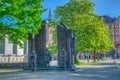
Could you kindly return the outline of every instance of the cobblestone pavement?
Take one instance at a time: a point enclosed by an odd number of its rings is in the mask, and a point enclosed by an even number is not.
[[[77,69],[74,71],[65,71],[49,70],[42,70],[35,72],[27,71],[29,70],[24,71],[20,71],[9,73],[0,73],[0,80],[120,80],[120,70],[113,65],[113,62],[109,61],[105,62],[101,62],[96,64],[81,66],[77,66]]]

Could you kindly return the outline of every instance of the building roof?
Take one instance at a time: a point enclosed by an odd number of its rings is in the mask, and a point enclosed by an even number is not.
[[[105,23],[113,23],[114,22],[114,18],[108,17],[110,16],[104,15],[106,16],[100,16],[103,18]]]

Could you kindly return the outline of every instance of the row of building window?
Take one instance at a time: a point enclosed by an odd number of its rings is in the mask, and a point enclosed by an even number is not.
[[[5,44],[1,42],[0,43],[0,54],[5,54]],[[17,50],[18,45],[17,44],[13,44],[13,54],[17,54],[18,51]],[[27,42],[24,43],[23,54],[25,54],[27,53]]]
[[[119,35],[119,31],[115,31],[115,35],[119,36],[117,35]]]
[[[120,41],[119,38],[120,37],[116,37],[115,39],[116,41]]]
[[[117,25],[115,25],[115,29],[119,29],[119,26]]]
[[[109,29],[114,29],[112,28],[117,29],[119,29],[119,24],[116,24],[116,26],[115,24],[113,28],[113,25],[109,25]]]

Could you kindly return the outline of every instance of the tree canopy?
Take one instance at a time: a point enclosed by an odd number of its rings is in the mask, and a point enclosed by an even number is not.
[[[31,34],[35,34],[37,33],[39,28],[41,28],[42,16],[42,14],[45,10],[42,5],[42,2],[45,0],[0,0],[0,34],[1,40],[3,40],[3,36],[6,35],[8,35],[9,40],[12,42],[16,43],[21,44],[21,40],[23,42],[27,40],[28,38],[28,33]],[[7,23],[6,21],[7,19]]]
[[[114,45],[112,41],[110,40],[109,33],[110,32],[107,26],[104,22],[99,16],[94,13],[94,8],[95,4],[90,0],[70,0],[70,1],[65,4],[66,5],[61,6],[57,6],[56,10],[55,11],[55,18],[58,22],[59,23],[63,22],[71,29],[75,32],[76,38],[76,47],[77,51],[104,51],[104,52],[108,51],[112,48],[114,48]]]

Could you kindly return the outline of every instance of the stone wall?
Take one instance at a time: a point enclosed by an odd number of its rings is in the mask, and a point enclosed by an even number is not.
[[[27,64],[28,62],[28,56],[26,55],[22,55],[18,56],[14,55],[3,55],[5,56],[0,56],[0,68],[23,68],[24,64]]]

